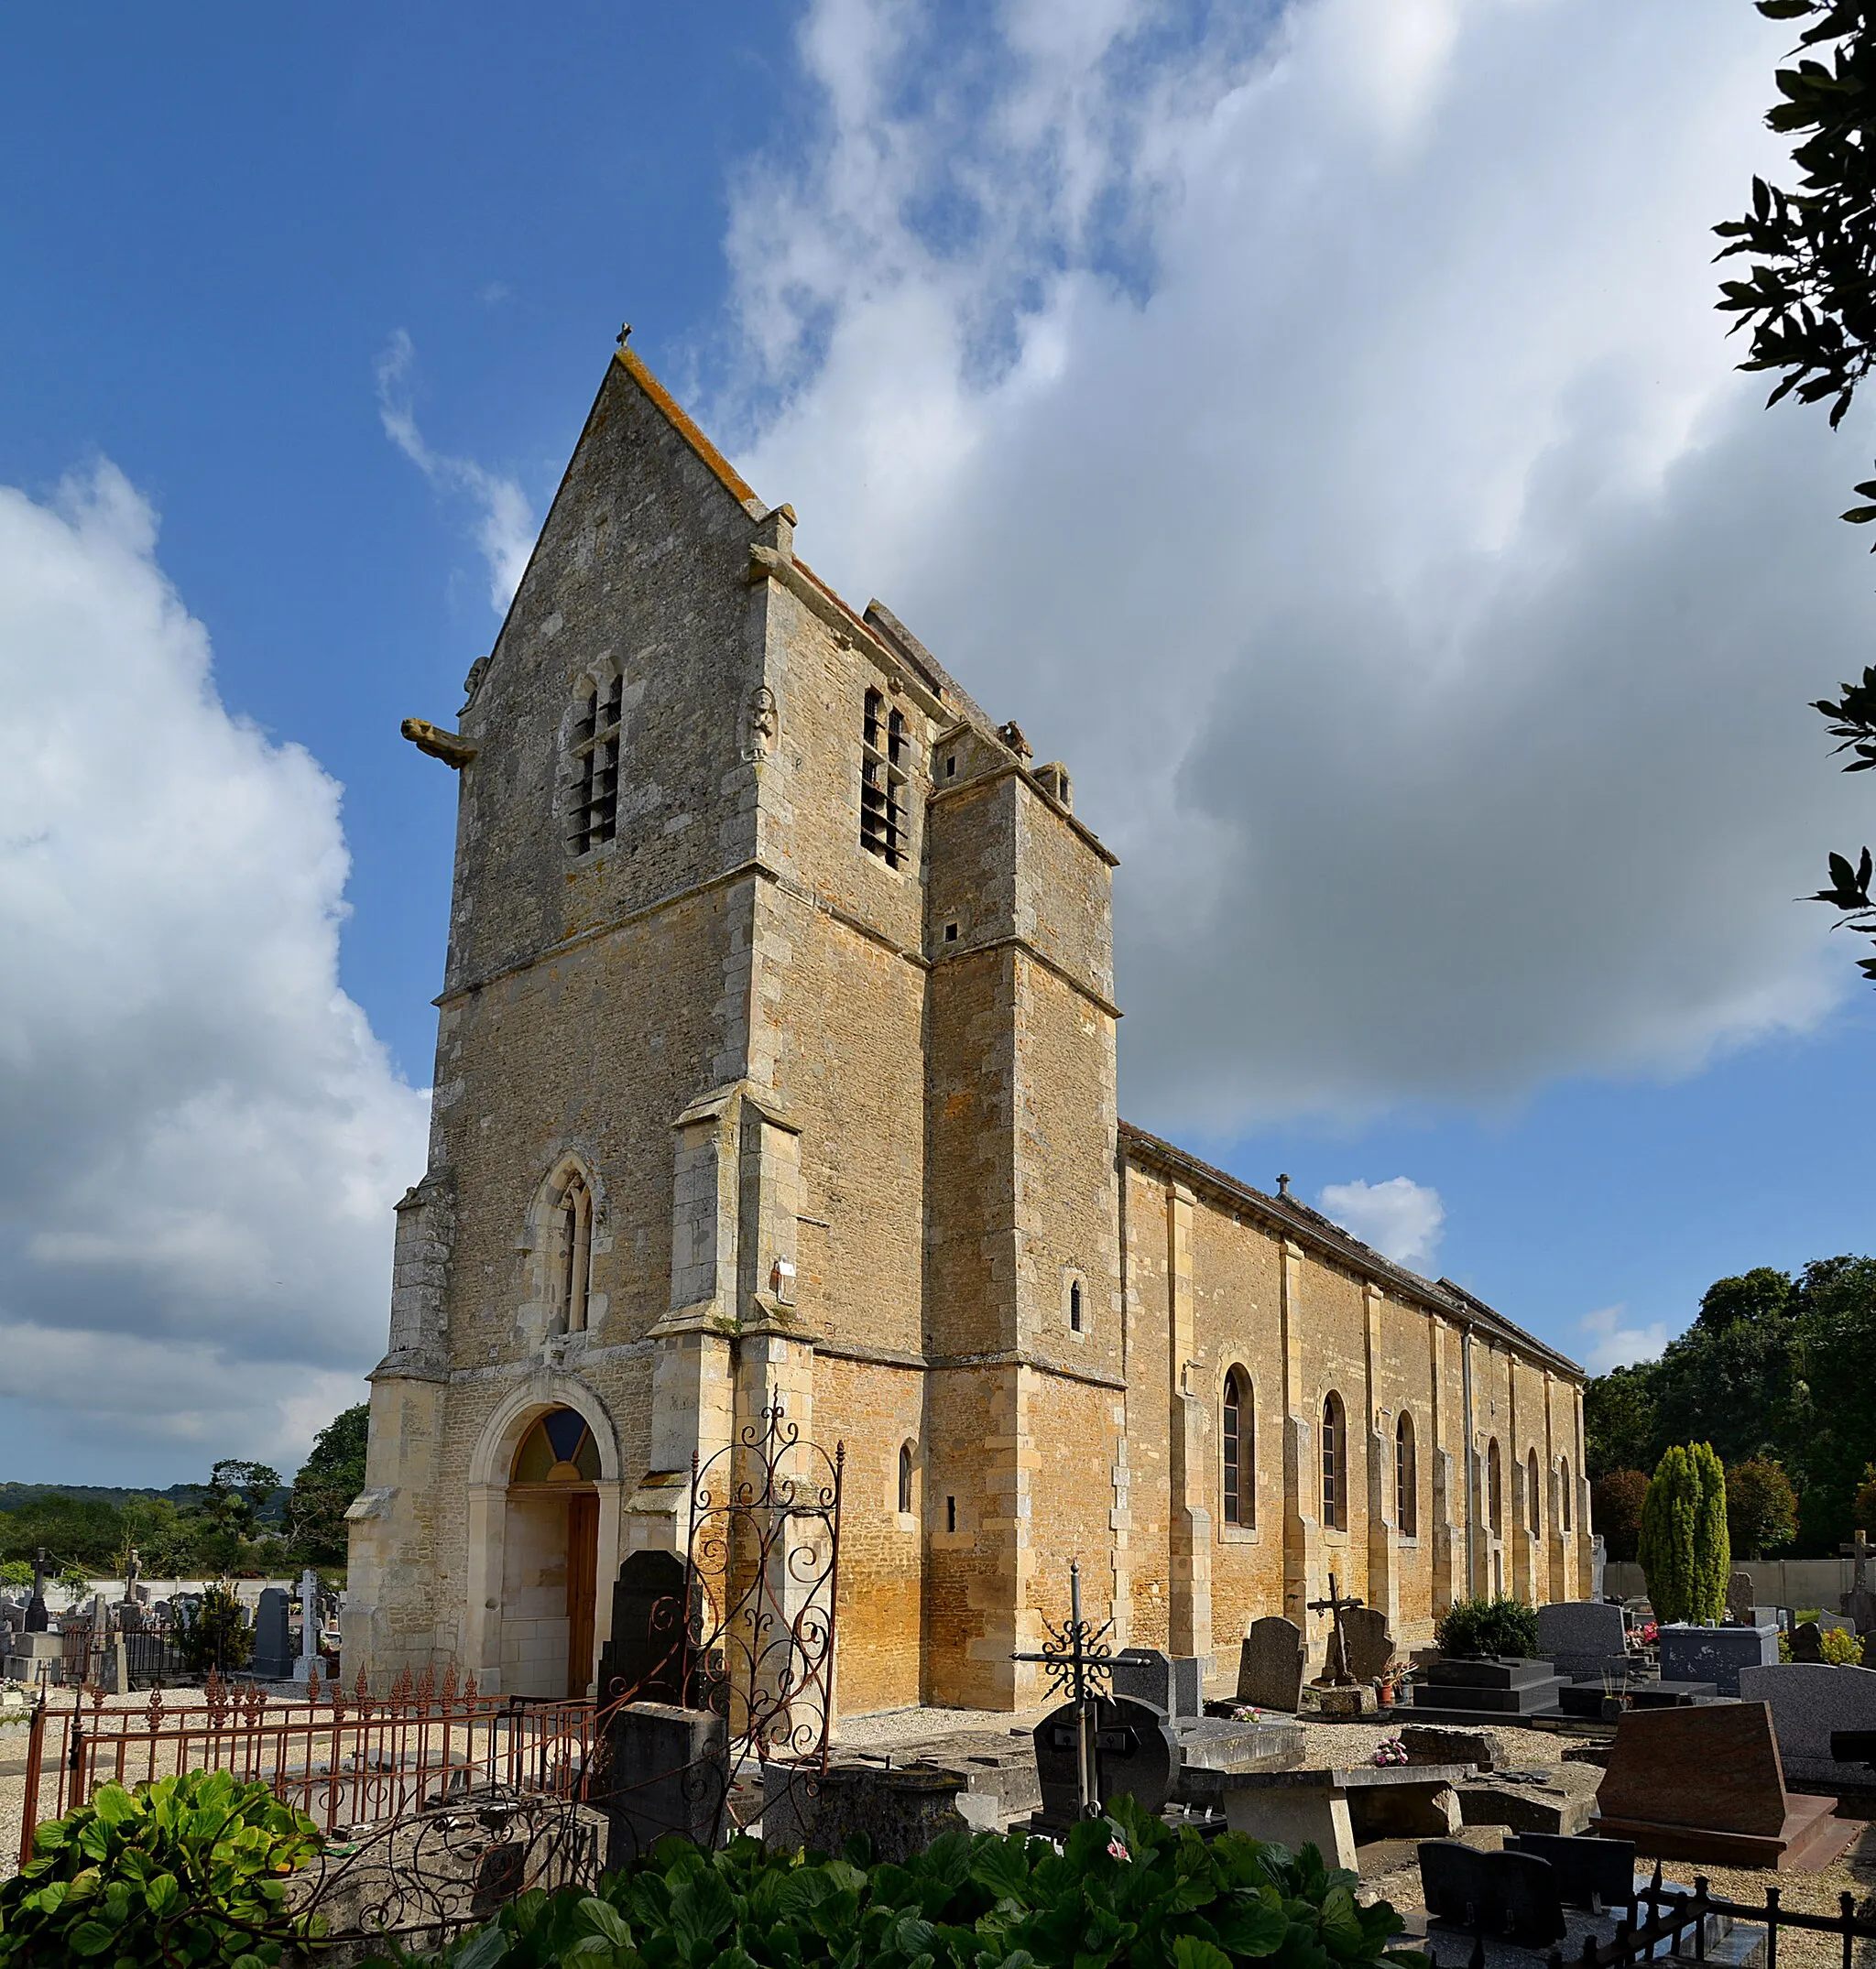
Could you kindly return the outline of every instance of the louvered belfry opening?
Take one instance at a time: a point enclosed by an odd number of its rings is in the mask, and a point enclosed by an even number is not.
[[[865,696],[860,829],[862,845],[895,868],[900,865],[906,852],[907,769],[911,754],[904,713],[896,708],[888,711],[882,692],[869,689]]]

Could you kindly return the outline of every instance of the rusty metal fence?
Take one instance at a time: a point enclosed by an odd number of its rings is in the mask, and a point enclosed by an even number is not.
[[[20,1862],[29,1859],[36,1825],[85,1804],[103,1783],[134,1785],[194,1769],[224,1769],[244,1781],[263,1781],[281,1800],[310,1815],[329,1836],[481,1793],[571,1800],[583,1794],[596,1738],[595,1705],[590,1699],[549,1701],[479,1695],[473,1678],[459,1688],[453,1671],[438,1685],[427,1671],[418,1681],[402,1675],[387,1696],[375,1695],[362,1675],[351,1692],[311,1679],[305,1700],[279,1701],[251,1686],[233,1687],[212,1676],[200,1706],[177,1706],[158,1691],[139,1708],[105,1709],[104,1692],[94,1688],[47,1698],[35,1712],[28,1735]]]

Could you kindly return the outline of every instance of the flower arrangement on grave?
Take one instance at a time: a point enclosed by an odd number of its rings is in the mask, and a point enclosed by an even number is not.
[[[1636,1639],[1642,1647],[1650,1647],[1657,1645],[1659,1640],[1659,1624],[1652,1619],[1642,1623],[1636,1632]]]
[[[1244,1722],[1253,1722],[1262,1720],[1262,1711],[1255,1705],[1240,1704],[1233,1707],[1230,1712],[1230,1720]]]
[[[1407,1765],[1411,1760],[1405,1743],[1397,1736],[1381,1740],[1375,1747],[1371,1761],[1376,1767],[1384,1768]]]
[[[1389,1707],[1400,1705],[1406,1693],[1411,1678],[1411,1670],[1406,1663],[1395,1661],[1389,1663],[1377,1679],[1378,1698],[1380,1704]]]

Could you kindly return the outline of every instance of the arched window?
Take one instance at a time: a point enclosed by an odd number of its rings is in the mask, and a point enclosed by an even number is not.
[[[1566,1534],[1573,1530],[1573,1503],[1571,1490],[1570,1466],[1566,1457],[1561,1460],[1559,1471],[1560,1484],[1560,1529]]]
[[[531,1427],[517,1450],[511,1468],[511,1482],[518,1484],[589,1484],[598,1481],[601,1472],[598,1451],[584,1418],[573,1409],[560,1408],[547,1411]]]
[[[1527,1496],[1527,1528],[1534,1536],[1541,1532],[1540,1464],[1533,1446],[1528,1453],[1526,1480]]]
[[[579,704],[569,751],[570,777],[567,837],[568,851],[577,857],[615,838],[617,825],[623,677],[615,677],[605,683],[588,685]]]
[[[1325,1402],[1322,1420],[1322,1522],[1326,1528],[1347,1529],[1347,1464],[1348,1450],[1345,1410],[1340,1396],[1331,1390]]]
[[[1403,1409],[1399,1418],[1396,1433],[1396,1521],[1402,1535],[1410,1537],[1417,1536],[1417,1460],[1414,1430],[1411,1414]]]
[[[1502,1480],[1500,1453],[1497,1440],[1493,1438],[1489,1442],[1487,1459],[1487,1512],[1489,1529],[1495,1535],[1502,1534]]]
[[[1079,1280],[1074,1280],[1070,1283],[1069,1299],[1069,1323],[1071,1331],[1078,1333],[1083,1331],[1083,1289]]]
[[[1255,1417],[1251,1384],[1242,1369],[1234,1367],[1227,1375],[1224,1387],[1221,1433],[1222,1453],[1221,1510],[1224,1524],[1248,1527],[1255,1525]]]
[[[867,690],[864,702],[860,837],[863,847],[897,869],[906,852],[907,767],[910,756],[909,734],[903,713],[896,708],[888,710],[884,695],[878,690]]]
[[[583,1176],[576,1172],[570,1176],[560,1200],[557,1214],[557,1250],[560,1265],[558,1310],[563,1332],[581,1333],[586,1329],[590,1272],[592,1218],[591,1192]]]
[[[900,1449],[898,1462],[898,1510],[902,1514],[911,1514],[913,1510],[913,1475],[914,1463],[912,1444],[907,1441]]]

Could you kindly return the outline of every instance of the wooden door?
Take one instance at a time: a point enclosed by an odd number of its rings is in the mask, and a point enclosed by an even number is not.
[[[568,1501],[568,1537],[566,1583],[568,1629],[567,1693],[575,1698],[584,1695],[594,1677],[594,1649],[597,1577],[598,1498],[591,1493],[573,1495]]]

